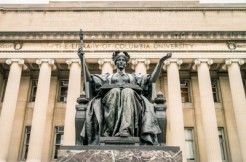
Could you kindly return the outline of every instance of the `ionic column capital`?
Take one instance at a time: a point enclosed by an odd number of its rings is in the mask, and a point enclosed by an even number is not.
[[[10,65],[14,62],[17,62],[21,67],[22,65],[23,70],[26,70],[27,68],[27,67],[24,62],[24,59],[7,59],[6,62],[6,64]]]
[[[115,70],[115,66],[113,60],[108,58],[103,58],[105,59],[98,59],[99,69],[102,70],[102,67],[104,63],[110,63],[113,67]]]
[[[72,64],[74,63],[78,63],[80,66],[81,62],[80,59],[67,59],[66,62],[68,66],[68,69],[70,69]]]
[[[240,66],[244,64],[244,60],[242,59],[227,59],[226,58],[225,63],[222,67],[223,70],[227,70],[227,67],[231,65],[233,64],[231,63],[236,63],[240,65]]]
[[[36,61],[36,65],[37,63],[40,67],[42,63],[48,63],[52,68],[52,70],[56,70],[56,67],[54,59],[37,59]]]
[[[180,69],[180,65],[184,62],[183,61],[182,59],[169,59],[165,61],[164,62],[163,69],[166,70],[168,65],[171,65],[169,64],[173,63],[177,64],[179,69]]]
[[[134,58],[136,59],[132,59],[132,69],[135,70],[136,65],[141,62],[145,64],[147,71],[149,68],[150,60],[149,59],[141,58]]]
[[[201,65],[201,63],[207,63],[208,67],[211,67],[209,66],[213,64],[213,60],[208,58],[209,59],[203,59],[197,58],[199,59],[195,59],[194,62],[194,66],[192,68],[195,70],[197,70],[197,66]]]

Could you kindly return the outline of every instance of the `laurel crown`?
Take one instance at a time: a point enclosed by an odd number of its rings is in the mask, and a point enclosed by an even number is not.
[[[112,58],[114,62],[121,56],[125,57],[127,61],[128,62],[130,58],[130,55],[125,51],[121,52],[119,51],[115,51],[112,56]]]

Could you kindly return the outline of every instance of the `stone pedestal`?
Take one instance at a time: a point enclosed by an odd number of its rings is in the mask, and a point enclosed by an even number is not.
[[[59,149],[58,160],[60,162],[102,162],[100,161],[109,162],[121,162],[125,161],[130,162],[141,161],[170,162],[182,162],[182,154],[179,148],[180,147],[166,146],[130,146],[128,145],[110,146],[104,145],[106,146],[62,146],[60,151]]]

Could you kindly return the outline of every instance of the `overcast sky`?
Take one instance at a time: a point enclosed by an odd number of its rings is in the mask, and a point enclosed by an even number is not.
[[[53,1],[102,1],[100,0],[0,0],[0,4],[46,4]],[[246,3],[246,0],[200,0],[200,3]],[[106,1],[197,1],[195,0],[103,0]]]

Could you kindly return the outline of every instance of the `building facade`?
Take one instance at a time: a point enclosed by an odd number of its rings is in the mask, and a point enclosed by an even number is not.
[[[112,54],[115,50],[126,51],[132,56],[126,71],[130,73],[151,73],[159,58],[169,52],[173,52],[173,57],[165,62],[162,73],[156,84],[157,92],[162,92],[167,100],[167,145],[180,147],[183,152],[183,161],[194,162],[246,162],[246,111],[245,88],[246,78],[245,74],[246,48],[246,4],[201,4],[196,0],[189,1],[178,1],[102,2],[53,2],[41,5],[1,5],[0,10],[0,93],[1,97],[0,114],[0,162],[15,162],[19,161],[38,162],[57,161],[57,151],[61,145],[75,145],[75,131],[74,124],[76,100],[83,88],[83,78],[80,64],[77,54],[77,50],[80,46],[79,37],[79,30],[84,29],[84,42],[83,47],[90,72],[96,74],[113,73],[114,67],[111,60]]]

